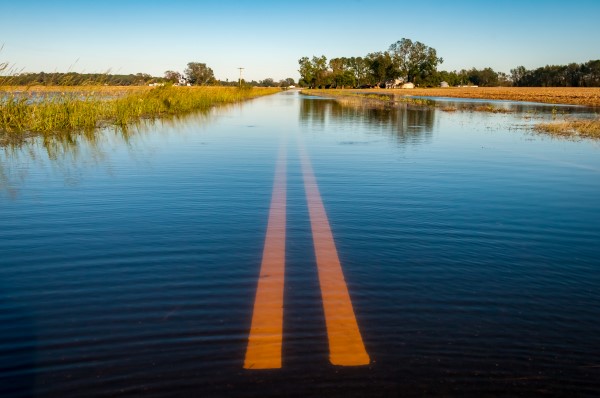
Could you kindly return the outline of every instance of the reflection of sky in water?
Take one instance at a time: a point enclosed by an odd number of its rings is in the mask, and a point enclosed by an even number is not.
[[[0,154],[0,259],[0,336],[1,372],[8,368],[16,382],[0,384],[0,395],[70,396],[115,396],[127,391],[149,395],[212,396],[314,396],[326,393],[348,396],[392,395],[491,396],[502,390],[507,396],[534,395],[543,389],[564,396],[576,396],[600,389],[596,353],[600,343],[600,275],[598,268],[600,229],[600,145],[592,140],[572,141],[534,134],[522,126],[552,116],[543,110],[534,117],[523,113],[444,112],[438,109],[367,109],[287,92],[231,107],[214,109],[208,114],[142,124],[125,131],[106,129],[93,134],[38,138],[3,148]],[[283,369],[277,373],[242,372],[272,190],[274,167],[281,141],[287,140],[287,219]],[[374,363],[361,369],[329,366],[326,334],[297,141],[302,140],[311,160],[365,345]]]
[[[279,96],[279,101],[290,105],[298,103],[300,124],[316,131],[325,131],[340,144],[349,145],[366,144],[385,137],[394,139],[399,145],[432,143],[435,131],[451,130],[451,136],[437,133],[437,140],[444,140],[446,146],[473,137],[473,131],[502,131],[507,134],[501,141],[512,135],[534,137],[526,129],[542,120],[554,120],[561,117],[592,117],[596,115],[590,108],[574,106],[559,106],[535,103],[439,97],[433,100],[457,108],[459,112],[445,112],[439,108],[401,106],[393,108],[362,106],[343,104],[327,98],[311,96],[295,95]],[[188,140],[192,140],[198,129],[206,130],[216,117],[222,120],[234,120],[241,106],[236,105],[213,110],[208,113],[179,117],[169,120],[145,121],[126,130],[108,128],[97,132],[81,134],[60,134],[43,138],[39,137],[7,145],[1,149],[3,155],[0,164],[0,189],[13,197],[25,183],[30,172],[61,175],[65,185],[77,185],[86,176],[86,170],[102,171],[108,175],[114,174],[114,164],[128,158],[137,163],[151,165],[156,153],[169,144],[177,146]],[[256,115],[270,123],[281,123],[283,127],[289,125],[289,112],[275,113],[260,108],[254,110]],[[483,112],[463,112],[482,104],[489,104],[495,107],[510,110],[509,114],[490,114]],[[348,140],[338,134],[362,129],[367,135],[368,140]],[[246,126],[250,134],[260,134],[264,123]],[[56,93],[27,93],[32,99],[44,95],[61,95]],[[539,137],[535,140],[553,142],[554,139]],[[497,140],[495,136],[488,135],[487,139]],[[548,145],[554,148],[558,143]]]

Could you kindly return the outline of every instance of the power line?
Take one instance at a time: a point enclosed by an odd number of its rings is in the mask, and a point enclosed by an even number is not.
[[[241,87],[242,81],[242,70],[246,68],[240,67],[237,68],[240,70],[239,82],[239,86]]]

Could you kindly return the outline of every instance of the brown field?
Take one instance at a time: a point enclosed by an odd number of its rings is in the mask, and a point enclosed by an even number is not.
[[[379,92],[390,93],[414,96],[436,96],[464,98],[523,101],[538,102],[554,104],[568,104],[592,106],[600,106],[600,88],[575,88],[553,87],[494,87],[458,88],[453,87],[449,88],[426,88],[404,89],[376,89],[356,90],[358,91]]]

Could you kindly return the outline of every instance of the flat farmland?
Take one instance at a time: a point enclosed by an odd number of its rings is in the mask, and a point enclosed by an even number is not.
[[[372,91],[390,93],[399,93],[404,95],[419,96],[446,97],[520,101],[537,102],[555,104],[568,104],[590,106],[600,106],[600,88],[542,87],[452,87],[450,88],[426,88],[404,89],[370,89],[367,91]]]

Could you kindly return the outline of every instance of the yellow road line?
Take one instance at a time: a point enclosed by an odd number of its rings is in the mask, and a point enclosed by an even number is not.
[[[286,230],[286,147],[282,144],[277,161],[270,209],[260,274],[254,306],[252,322],[244,365],[244,369],[270,369],[281,368],[282,364],[283,301],[284,291],[285,248]]]
[[[330,350],[330,362],[335,365],[351,366],[366,365],[370,363],[370,359],[367,353],[360,333],[339,259],[327,215],[322,201],[309,157],[300,141],[299,147],[305,190],[308,206],[321,290]]]

